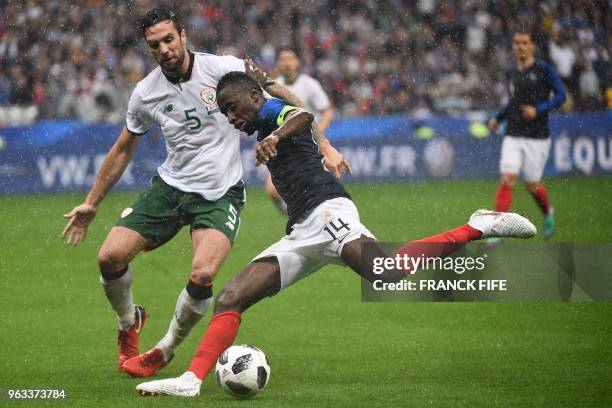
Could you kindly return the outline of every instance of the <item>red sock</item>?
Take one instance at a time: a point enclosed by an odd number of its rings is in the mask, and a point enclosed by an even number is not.
[[[425,238],[412,242],[448,243],[457,243],[464,244],[478,239],[482,236],[482,232],[472,227],[468,223],[462,226],[445,232],[441,234]]]
[[[535,191],[530,191],[532,196],[540,208],[544,216],[550,212],[551,205],[549,200],[548,193],[546,188],[543,184],[539,184]]]
[[[495,211],[506,212],[511,208],[512,202],[512,198],[513,188],[505,184],[500,183],[497,190],[495,206]]]
[[[404,245],[392,254],[392,258],[398,255],[406,255],[412,258],[417,258],[423,256],[426,258],[435,257],[444,257],[460,249],[467,243],[478,239],[482,236],[482,232],[474,228],[467,224],[462,226],[445,232],[444,233],[408,243]]]
[[[235,311],[228,311],[216,315],[212,318],[192,361],[188,370],[194,372],[197,377],[203,380],[215,365],[219,357],[227,348],[231,346],[237,335],[241,319],[240,314]]]

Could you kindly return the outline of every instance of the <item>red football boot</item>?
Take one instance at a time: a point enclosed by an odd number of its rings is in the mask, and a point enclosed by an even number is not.
[[[124,371],[123,366],[126,361],[133,357],[138,356],[139,352],[139,339],[140,331],[144,326],[148,316],[144,308],[139,305],[135,305],[135,323],[129,330],[118,330],[118,367],[120,371]]]
[[[157,372],[168,364],[172,358],[171,356],[167,361],[161,349],[157,348],[154,348],[145,353],[132,358],[125,362],[123,366],[123,371],[134,377],[150,377],[156,374]]]

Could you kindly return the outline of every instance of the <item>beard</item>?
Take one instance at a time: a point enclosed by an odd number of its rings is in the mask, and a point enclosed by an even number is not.
[[[280,72],[288,83],[292,83],[296,79],[298,75],[297,72],[293,71],[289,69],[285,69],[287,70],[279,70]]]
[[[183,63],[185,58],[185,54],[184,49],[179,56],[176,57],[176,61],[173,62],[169,61],[160,61],[160,65],[163,71],[169,74],[178,74]]]

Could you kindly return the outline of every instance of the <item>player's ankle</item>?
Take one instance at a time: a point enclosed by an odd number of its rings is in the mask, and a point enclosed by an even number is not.
[[[133,318],[129,320],[122,320],[118,319],[118,324],[120,332],[121,331],[128,331],[136,324],[136,320],[133,316]]]
[[[175,353],[176,350],[170,348],[162,344],[158,344],[155,348],[159,349],[162,353],[164,357],[164,361],[167,363],[168,362],[174,357]]]
[[[198,379],[201,381],[203,381],[203,378],[201,378],[194,372],[189,370],[187,371],[182,375],[184,375],[188,374]]]

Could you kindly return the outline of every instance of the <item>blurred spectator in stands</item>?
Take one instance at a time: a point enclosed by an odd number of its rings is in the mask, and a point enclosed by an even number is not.
[[[577,83],[578,77],[578,73],[576,69],[576,63],[577,57],[574,49],[569,41],[569,35],[566,31],[562,31],[554,38],[550,40],[549,47],[550,59],[554,62],[560,77],[574,100],[576,99],[578,88]]]
[[[228,0],[186,0],[175,3],[178,12],[186,17],[191,47],[219,54],[251,55],[264,69],[273,70],[278,50],[292,47],[303,57],[303,66],[323,84],[339,114],[344,116],[420,112],[427,106],[432,114],[462,114],[467,110],[486,110],[504,104],[505,91],[497,86],[512,59],[509,52],[513,30],[521,24],[530,24],[541,58],[553,61],[579,109],[598,109],[597,104],[583,103],[585,96],[591,94],[595,71],[602,101],[609,84],[610,61],[609,4],[604,0],[569,2],[559,0],[504,2],[489,0],[397,0],[377,1],[355,0],[255,0],[240,2]],[[35,108],[39,119],[66,117],[85,120],[120,121],[130,90],[152,67],[133,18],[157,2],[152,0],[84,0],[69,2],[58,0],[0,1],[0,121],[7,123],[4,111],[19,112],[15,101]],[[432,103],[423,103],[423,96],[430,94]],[[10,114],[21,119],[32,116]],[[105,90],[98,91],[103,81]]]
[[[32,91],[32,87],[30,79],[26,76],[25,68],[21,65],[15,64],[10,67],[12,89],[10,102],[12,105],[23,106],[27,106],[33,104]]]
[[[597,75],[593,69],[592,64],[588,61],[584,61],[585,67],[582,71],[579,78],[579,100],[577,106],[578,109],[583,110],[592,110],[603,107],[601,103],[601,95],[599,81]]]
[[[603,45],[597,42],[589,58],[592,64],[592,66],[597,75],[600,85],[600,90],[603,91],[610,85],[607,81],[607,76],[608,78],[611,69],[609,53]]]

